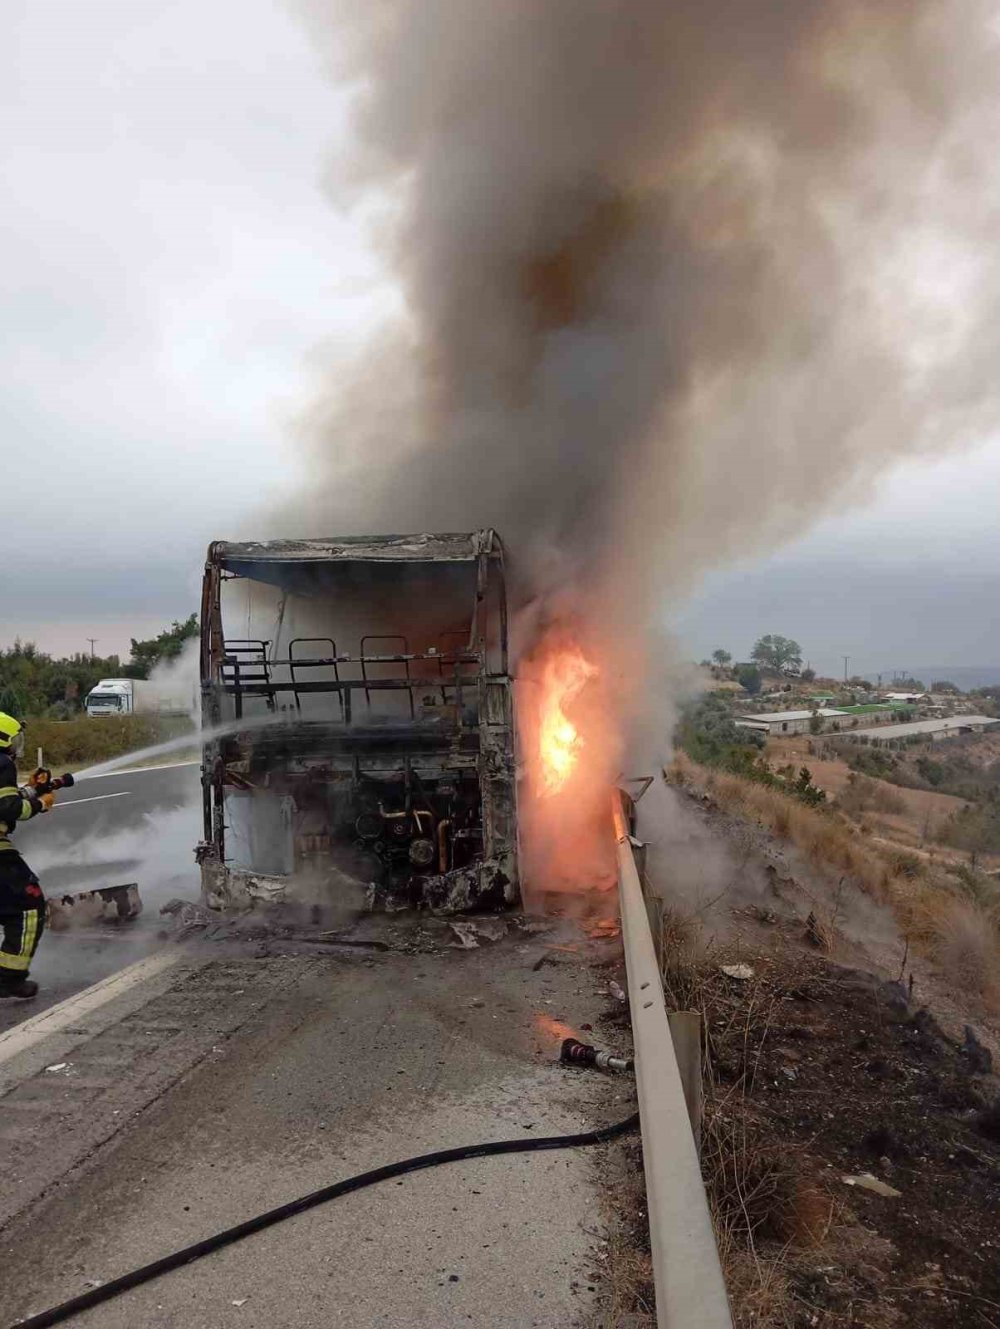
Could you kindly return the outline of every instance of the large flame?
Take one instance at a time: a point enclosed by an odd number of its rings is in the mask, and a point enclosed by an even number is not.
[[[545,907],[553,895],[576,894],[583,908],[595,907],[607,914],[606,900],[598,904],[595,899],[615,884],[615,858],[608,792],[620,764],[619,720],[615,698],[608,685],[615,671],[605,649],[575,621],[562,619],[536,631],[534,643],[519,656],[518,667],[518,731],[526,778],[519,792],[519,819],[523,884],[532,907]]]
[[[569,645],[548,656],[542,671],[539,727],[538,731],[539,761],[538,773],[542,794],[549,796],[562,790],[575,768],[586,742],[566,712],[589,680],[598,674],[597,667],[587,660],[578,647]]]

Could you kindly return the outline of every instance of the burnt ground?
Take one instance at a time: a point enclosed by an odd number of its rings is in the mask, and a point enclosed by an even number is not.
[[[873,902],[850,903],[844,881],[824,881],[790,846],[757,826],[685,799],[657,861],[661,880],[677,888],[663,925],[664,978],[669,1007],[701,1010],[705,1023],[705,1109],[702,1162],[737,1329],[899,1329],[906,1327],[1000,1329],[1000,1093],[994,1022],[925,958],[910,953]],[[620,1244],[614,1325],[647,1324],[651,1301],[639,1147],[623,1147],[614,1206]],[[809,938],[808,916],[813,908],[844,925]],[[747,977],[727,976],[722,967],[747,966]],[[696,896],[684,874],[704,884]],[[846,1183],[861,1177],[876,1190]],[[671,862],[673,843],[683,851]]]
[[[973,1040],[964,1046],[948,1038],[927,1011],[910,1003],[903,986],[798,950],[799,929],[777,923],[767,950],[718,951],[667,970],[685,1006],[702,1008],[707,1022],[706,1114],[702,1157],[736,1323],[739,1328],[881,1329],[1000,1325],[1000,1115],[990,1116],[999,1088],[988,1067],[989,1053]],[[630,1179],[615,1205],[619,1236],[631,1255],[618,1254],[617,1324],[633,1323],[624,1312],[649,1312],[648,1243],[642,1206],[640,1146],[624,1145],[616,1166]],[[843,1180],[868,1176],[900,1193],[879,1195]],[[721,965],[748,964],[754,975],[742,980],[724,975]]]
[[[816,957],[774,954],[753,956],[754,978],[742,982],[723,975],[716,962],[702,977],[704,1007],[708,1014],[713,1108],[706,1163],[735,1138],[744,1151],[742,1185],[730,1175],[710,1177],[718,1207],[738,1229],[751,1230],[759,1257],[784,1260],[790,1322],[797,1325],[892,1326],[996,1325],[1000,1316],[1000,1236],[996,1223],[1000,1181],[1000,1130],[991,1129],[988,1108],[998,1095],[987,1052],[974,1040],[960,1046],[946,1037],[926,1010],[912,1006],[903,987]],[[869,1174],[900,1192],[898,1198],[847,1185],[842,1178]]]

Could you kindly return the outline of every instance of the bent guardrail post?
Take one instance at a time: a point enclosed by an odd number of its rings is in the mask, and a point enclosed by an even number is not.
[[[623,938],[635,1052],[635,1062],[658,1325],[659,1329],[732,1329],[732,1321],[682,1081],[669,1028],[660,973],[620,793],[615,790],[613,800]]]

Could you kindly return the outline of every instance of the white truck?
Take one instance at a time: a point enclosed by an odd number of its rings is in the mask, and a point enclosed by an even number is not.
[[[160,681],[124,678],[102,679],[86,696],[85,707],[87,715],[94,718],[129,714],[186,715],[191,711],[191,698],[185,699],[182,685],[178,685],[173,691],[166,690]]]

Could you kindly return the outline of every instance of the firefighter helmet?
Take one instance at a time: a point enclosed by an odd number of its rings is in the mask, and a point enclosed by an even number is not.
[[[6,713],[0,712],[0,752],[8,752],[12,750],[18,756],[23,750],[24,739],[22,727],[19,721]]]

